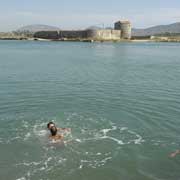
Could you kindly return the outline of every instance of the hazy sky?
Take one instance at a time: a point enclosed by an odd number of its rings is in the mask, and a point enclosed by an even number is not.
[[[9,31],[14,30],[22,26],[32,24],[44,24],[57,26],[63,29],[85,28],[92,25],[107,26],[113,26],[114,21],[121,19],[129,19],[132,23],[134,27],[142,28],[160,24],[168,24],[179,21],[180,23],[180,0],[114,0],[50,0],[0,0],[0,31]]]

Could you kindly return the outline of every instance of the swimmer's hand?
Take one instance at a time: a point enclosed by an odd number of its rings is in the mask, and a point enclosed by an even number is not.
[[[180,150],[176,150],[176,151],[170,154],[171,159],[172,158],[176,157],[177,154],[180,154]]]

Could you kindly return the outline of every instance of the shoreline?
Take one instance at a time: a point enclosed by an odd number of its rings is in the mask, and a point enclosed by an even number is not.
[[[178,39],[169,39],[165,40],[155,39],[134,39],[128,40],[124,39],[118,40],[112,40],[114,39],[110,40],[96,39],[47,39],[39,38],[35,38],[17,37],[19,38],[15,37],[7,37],[3,38],[0,38],[0,40],[6,41],[7,40],[12,41],[10,40],[14,41],[12,40],[21,41],[32,41],[49,42],[90,42],[88,43],[98,42],[102,43],[107,42],[119,43],[128,42],[142,43],[147,42],[169,42],[180,43],[180,40]]]

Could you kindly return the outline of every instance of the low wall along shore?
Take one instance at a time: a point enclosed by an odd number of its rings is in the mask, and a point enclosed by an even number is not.
[[[87,32],[87,38],[97,39],[98,41],[98,39],[101,40],[101,39],[104,40],[120,40],[121,38],[121,31],[119,30],[90,30],[88,31]]]
[[[34,34],[34,38],[50,39],[54,40],[67,39],[83,39],[100,40],[120,40],[121,38],[121,30],[105,30],[107,29],[99,30],[93,30],[89,29],[90,30],[72,30],[54,31],[43,31],[37,32]]]

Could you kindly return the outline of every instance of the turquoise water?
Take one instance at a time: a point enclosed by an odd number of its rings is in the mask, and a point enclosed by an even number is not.
[[[180,148],[180,136],[179,132],[180,122],[180,44],[172,43],[99,43],[55,42],[6,41],[0,41],[0,134],[0,179],[15,180],[90,180],[94,179],[103,180],[174,180],[180,179],[180,156],[173,158],[168,157],[170,153]],[[60,127],[72,127],[72,133],[65,136],[65,144],[59,143],[53,143],[48,140],[49,133],[46,128],[46,123],[52,120]]]

